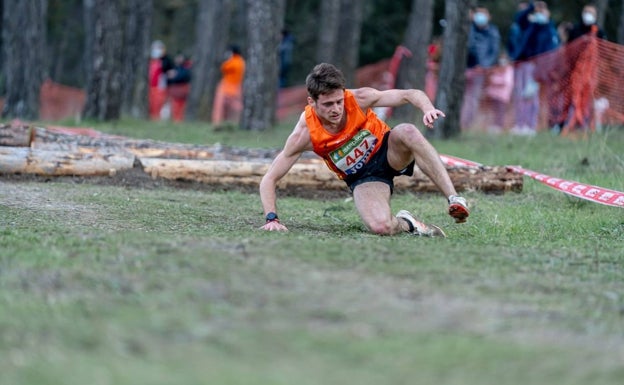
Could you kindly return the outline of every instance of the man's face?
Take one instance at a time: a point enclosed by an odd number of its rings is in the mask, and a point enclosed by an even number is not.
[[[342,119],[344,111],[344,90],[339,89],[326,94],[321,94],[316,101],[309,97],[308,102],[315,110],[317,115],[323,123],[335,124],[339,124]]]

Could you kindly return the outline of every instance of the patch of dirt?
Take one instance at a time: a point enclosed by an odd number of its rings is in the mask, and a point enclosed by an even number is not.
[[[212,192],[235,191],[252,194],[258,194],[258,186],[252,185],[242,185],[230,183],[220,184],[208,184],[195,181],[181,180],[154,179],[147,174],[139,167],[117,172],[114,176],[43,176],[31,174],[0,174],[0,181],[15,182],[60,182],[76,184],[88,184],[114,186],[127,188],[150,189],[168,188],[185,189]],[[309,189],[299,186],[279,189],[278,194],[282,197],[296,197],[319,200],[341,199],[351,196],[346,184],[344,190],[329,190]]]

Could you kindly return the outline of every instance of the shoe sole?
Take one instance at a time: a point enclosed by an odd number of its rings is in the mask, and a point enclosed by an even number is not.
[[[442,229],[436,225],[430,224],[423,222],[412,215],[412,214],[405,210],[401,210],[397,215],[397,219],[398,218],[405,220],[407,219],[400,214],[404,213],[405,214],[421,225],[419,226],[414,226],[414,232],[410,234],[421,236],[432,237],[441,237],[446,238],[446,235]],[[423,231],[418,230],[420,226]]]
[[[451,216],[455,219],[456,223],[464,223],[469,215],[469,213],[465,207],[459,204],[451,204],[449,207],[448,211],[450,216]]]
[[[431,224],[425,224],[430,230],[431,228],[431,233],[425,235],[424,233],[423,235],[431,237],[437,237],[446,238],[446,235],[443,230],[439,227],[435,225]]]

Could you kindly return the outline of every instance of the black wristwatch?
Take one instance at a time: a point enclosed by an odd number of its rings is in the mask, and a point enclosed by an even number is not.
[[[268,222],[279,221],[279,219],[276,213],[272,212],[269,212],[266,216],[266,220],[267,224]]]

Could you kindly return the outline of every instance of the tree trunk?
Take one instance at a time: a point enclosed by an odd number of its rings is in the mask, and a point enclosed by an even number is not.
[[[617,32],[617,43],[622,45],[623,43],[624,45],[624,0],[622,0],[621,3],[621,7],[620,11],[618,27]]]
[[[445,0],[445,11],[446,27],[444,31],[442,57],[436,101],[437,107],[445,113],[446,118],[435,124],[433,135],[437,138],[450,138],[460,134],[460,116],[464,90],[467,49],[467,39],[469,31],[470,22],[469,18],[470,0]]]
[[[86,37],[87,70],[86,104],[83,113],[84,117],[104,121],[119,119],[121,107],[123,44],[123,29],[121,21],[120,4],[121,0],[84,0]]]
[[[220,68],[229,38],[228,32],[230,23],[232,8],[231,0],[200,0],[196,24],[193,72],[190,93],[186,111],[186,121],[201,120],[210,121],[212,113],[213,102],[217,84],[221,75]]]
[[[403,58],[397,75],[396,84],[396,88],[407,89],[413,88],[424,90],[427,60],[427,51],[431,38],[432,33],[433,5],[433,0],[413,0],[407,28],[403,45],[410,50],[412,56]],[[410,105],[396,108],[393,114],[395,119],[408,122],[419,122],[423,120],[416,117],[422,117],[422,113]]]
[[[150,44],[150,34],[152,23],[153,0],[127,0],[125,4],[125,25],[123,54],[122,87],[122,112],[135,118],[147,118],[147,78]]]
[[[258,131],[267,129],[272,127],[276,120],[277,91],[278,87],[278,60],[277,49],[280,39],[280,30],[282,29],[285,11],[285,0],[247,0],[247,6],[248,44],[246,70],[243,86],[243,111],[241,125],[242,129]]]
[[[3,0],[2,36],[3,44],[3,76],[6,83],[6,95],[2,113],[2,117],[12,117],[28,119],[37,119],[39,115],[39,106],[40,90],[44,77],[46,65],[46,32],[47,0]]]
[[[593,2],[596,6],[597,12],[597,25],[601,26],[605,26],[605,18],[609,8],[609,0],[597,0]]]
[[[83,7],[83,0],[52,0],[49,5],[47,25],[49,46],[47,52],[51,62],[49,63],[50,77],[54,82],[73,87],[81,88],[85,85],[84,56],[84,39],[77,39],[77,36],[82,36],[84,32]],[[42,104],[46,105],[46,100],[42,100]]]
[[[5,64],[4,63],[4,42],[3,44],[4,36],[3,38],[4,30],[4,16],[3,18],[4,12],[4,0],[0,0],[0,74],[5,74],[4,68]],[[0,95],[5,95],[5,76],[0,75]],[[0,110],[0,117],[2,113]]]
[[[339,15],[339,25],[337,38],[339,40],[335,46],[334,63],[345,74],[347,88],[356,88],[356,72],[359,62],[359,52],[361,31],[363,20],[363,1],[342,0]]]
[[[316,57],[317,63],[334,63],[338,44],[338,35],[340,19],[341,1],[333,0],[322,0],[319,9],[318,21],[319,25],[318,31],[318,41]]]

